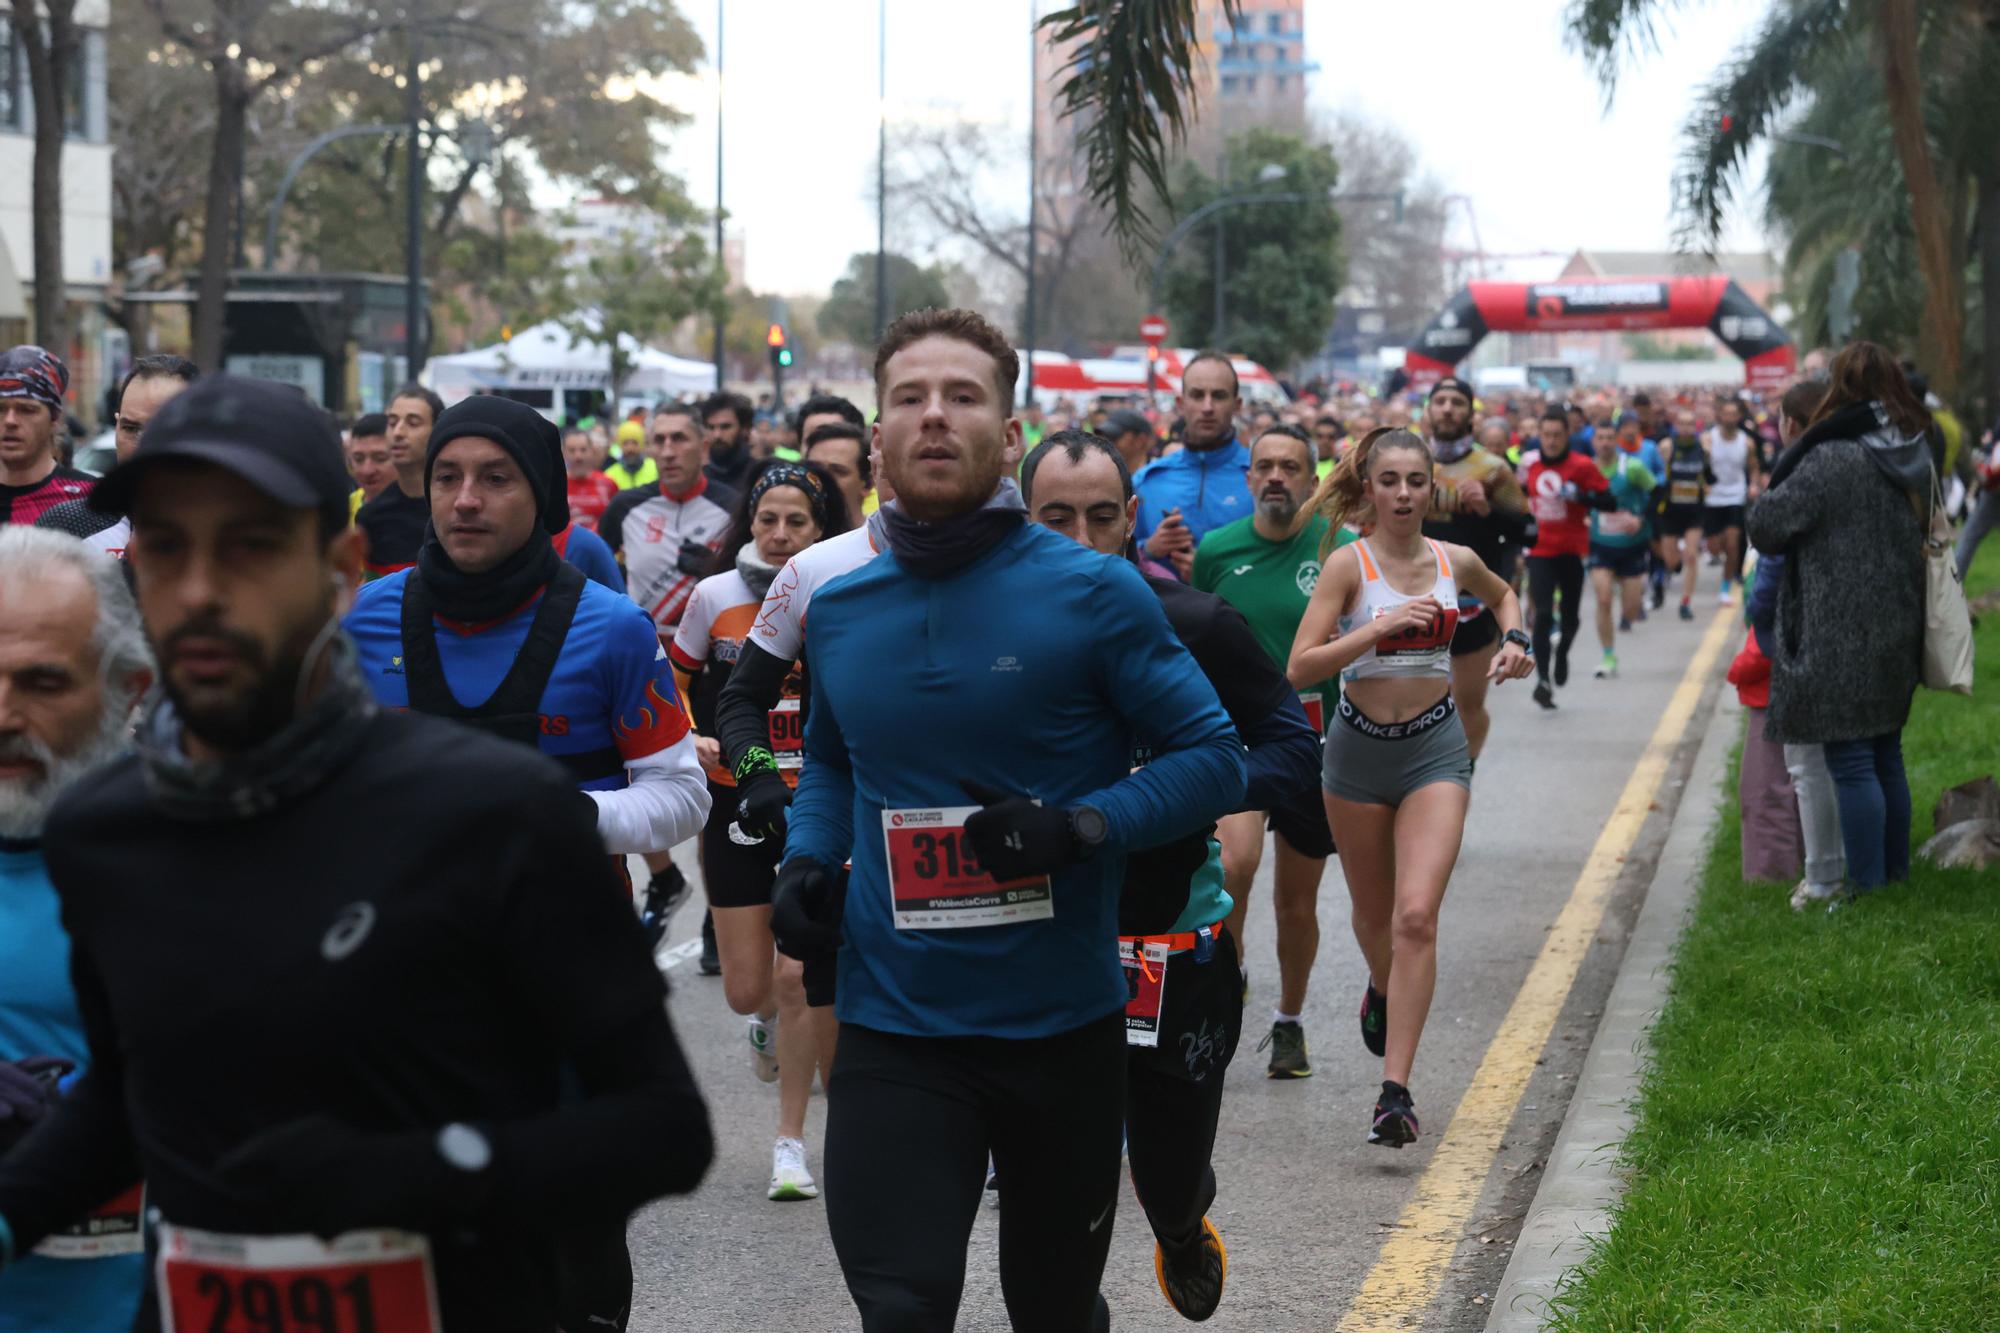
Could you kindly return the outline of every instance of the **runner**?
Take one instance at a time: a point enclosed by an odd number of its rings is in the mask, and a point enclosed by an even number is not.
[[[1128,856],[1120,905],[1120,953],[1133,996],[1127,1005],[1127,1143],[1134,1187],[1155,1234],[1155,1276],[1169,1304],[1189,1320],[1205,1320],[1219,1306],[1227,1271],[1226,1248],[1208,1213],[1217,1192],[1212,1156],[1226,1071],[1241,1034],[1240,948],[1224,917],[1233,915],[1216,843],[1203,831]],[[1172,628],[1217,692],[1246,746],[1246,805],[1282,809],[1298,791],[1312,792],[1319,758],[1317,739],[1291,689],[1241,614],[1225,601],[1168,579],[1148,578]],[[1048,436],[1021,466],[1021,483],[1032,520],[1109,556],[1130,554],[1137,504],[1124,460],[1114,444],[1081,431]]]
[[[1713,479],[1706,492],[1704,521],[1710,553],[1722,555],[1723,569],[1717,601],[1723,605],[1734,604],[1733,586],[1740,584],[1743,560],[1743,526],[1746,506],[1758,495],[1759,456],[1755,441],[1743,427],[1745,409],[1741,399],[1732,396],[1717,400],[1715,424],[1706,437],[1706,450]]]
[[[840,489],[846,512],[855,521],[859,522],[874,481],[865,428],[836,420],[815,427],[804,439],[804,457],[824,468]]]
[[[847,510],[832,477],[818,465],[771,460],[754,466],[717,561],[725,570],[699,583],[670,649],[675,675],[692,707],[697,746],[707,775],[712,809],[703,837],[703,875],[717,942],[726,999],[733,1011],[746,1016],[754,1071],[763,1082],[779,1082],[779,1116],[768,1195],[771,1200],[813,1199],[819,1192],[807,1165],[803,1130],[817,1059],[800,965],[787,958],[775,967],[769,902],[783,842],[774,838],[755,839],[739,825],[734,776],[722,761],[715,709],[774,576],[786,562],[822,538],[847,530]],[[766,730],[765,743],[779,755],[783,780],[796,785],[802,737],[795,678]]]
[[[1617,676],[1618,667],[1613,626],[1614,592],[1619,602],[1617,633],[1628,633],[1643,615],[1651,514],[1656,478],[1627,444],[1638,440],[1638,422],[1629,417],[1619,426],[1617,436],[1600,431],[1595,448],[1597,466],[1608,482],[1615,509],[1593,511],[1590,516],[1589,566],[1596,602],[1596,628],[1603,656],[1593,675],[1600,680]]]
[[[152,681],[152,666],[130,590],[114,564],[65,534],[9,526],[0,529],[0,1157],[12,1150],[60,1099],[59,1088],[90,1062],[83,1022],[70,977],[69,946],[40,842],[48,810],[63,793],[124,750],[134,706]],[[117,1199],[107,1194],[89,1220],[53,1235],[0,1274],[0,1333],[125,1333],[131,1326],[145,1279],[136,1173]]]
[[[199,369],[191,362],[172,354],[145,357],[134,362],[121,386],[115,420],[115,449],[121,462],[135,450],[146,422],[171,398],[199,376]],[[69,533],[99,551],[122,560],[131,527],[124,514],[106,514],[90,507],[86,498],[57,503],[37,519],[35,525]],[[383,484],[387,484],[385,443],[383,447],[384,472]]]
[[[1250,514],[1251,504],[1248,484],[1249,452],[1236,436],[1234,419],[1241,406],[1239,378],[1227,355],[1207,350],[1190,359],[1184,369],[1178,408],[1185,422],[1183,448],[1164,456],[1134,476],[1140,500],[1139,539],[1147,556],[1172,566],[1183,580],[1190,577],[1195,549],[1207,532]]]
[[[748,446],[748,436],[755,413],[753,405],[740,394],[718,391],[703,401],[700,410],[707,456],[704,473],[711,483],[729,490],[732,495],[740,493],[749,467],[755,460]]]
[[[355,487],[349,497],[350,523],[362,504],[379,494],[394,482],[396,474],[391,463],[387,436],[388,418],[384,413],[370,413],[357,418],[347,434],[343,455]],[[136,446],[137,436],[135,431],[131,442]]]
[[[441,398],[427,387],[413,382],[398,389],[387,409],[390,459],[396,475],[395,482],[356,510],[351,521],[366,537],[366,569],[368,578],[376,578],[414,566],[431,514],[425,491],[427,443],[430,432],[444,409]]]
[[[820,587],[813,598],[806,758],[774,898],[773,935],[790,957],[838,955],[841,1034],[829,1096],[825,1170],[830,1231],[865,1331],[952,1329],[989,1150],[1003,1180],[999,1227],[1001,1288],[1016,1328],[1062,1333],[1109,1326],[1099,1287],[1116,1207],[1123,1108],[1126,986],[1114,950],[1125,853],[1200,828],[1243,798],[1241,742],[1135,569],[1025,524],[1019,490],[1002,474],[1020,431],[1010,412],[1020,367],[1004,336],[972,311],[926,309],[898,318],[877,350],[878,442],[899,500],[881,514],[892,554]],[[1152,762],[1131,773],[1133,745],[1151,746]]]
[[[558,556],[576,567],[588,579],[624,597],[627,593],[624,574],[610,548],[595,531],[572,522],[551,539]]]
[[[652,486],[658,481],[658,468],[654,459],[647,451],[646,427],[639,421],[629,420],[619,424],[617,431],[618,455],[602,469],[621,491]]]
[[[589,431],[573,428],[562,436],[562,453],[565,466],[567,501],[571,522],[594,533],[606,509],[620,491],[618,484],[596,466],[597,450]]]
[[[1530,668],[1513,590],[1469,548],[1424,538],[1421,530],[1433,477],[1433,460],[1420,436],[1386,429],[1367,437],[1317,492],[1315,506],[1335,527],[1352,517],[1370,524],[1369,534],[1324,569],[1288,660],[1288,677],[1301,686],[1338,671],[1344,688],[1324,751],[1325,803],[1353,903],[1353,922],[1385,1033],[1381,1047],[1384,1080],[1367,1141],[1398,1148],[1416,1140],[1419,1128],[1408,1083],[1436,983],[1436,921],[1459,848],[1470,794],[1471,762],[1452,700],[1449,646],[1456,627],[1459,588],[1471,585],[1501,629],[1504,642],[1489,669],[1493,681],[1522,678]],[[1566,443],[1567,423],[1551,420]]]
[[[347,479],[325,416],[285,387],[216,375],[167,404],[100,492],[133,515],[131,566],[163,685],[139,727],[139,754],[101,770],[52,812],[43,843],[61,900],[92,1065],[35,1136],[0,1162],[0,1257],[19,1254],[143,1173],[161,1254],[135,1328],[206,1328],[233,1309],[277,1308],[387,1330],[547,1330],[566,1317],[558,1239],[697,1183],[712,1153],[707,1116],[666,1018],[663,986],[580,800],[554,763],[457,725],[382,708],[369,695],[337,618],[360,576],[363,540],[345,526]],[[218,1024],[254,1062],[217,1059]]]
[[[1692,409],[1682,407],[1675,412],[1674,435],[1665,448],[1666,505],[1661,519],[1670,556],[1678,555],[1673,571],[1684,576],[1679,608],[1679,618],[1685,622],[1695,619],[1690,605],[1697,585],[1705,535],[1706,494],[1715,477]]]
[[[0,523],[32,524],[51,507],[86,497],[97,481],[89,474],[59,462],[59,434],[68,386],[68,370],[63,361],[38,346],[21,345],[0,356]]]
[[[1554,651],[1553,682],[1556,687],[1567,685],[1569,651],[1580,628],[1585,556],[1590,545],[1585,516],[1589,510],[1617,507],[1605,476],[1593,460],[1571,450],[1570,418],[1560,407],[1551,405],[1541,414],[1539,454],[1526,465],[1525,487],[1538,531],[1526,561],[1533,616],[1533,657],[1538,679],[1533,698],[1544,710],[1557,707],[1551,687],[1550,640],[1558,618],[1555,605],[1558,590],[1562,596],[1560,635]]]
[[[1517,552],[1527,533],[1528,506],[1518,480],[1503,457],[1473,443],[1471,432],[1475,400],[1471,384],[1455,376],[1442,379],[1432,389],[1426,414],[1431,448],[1439,467],[1432,511],[1425,524],[1424,534],[1434,540],[1467,546],[1502,580],[1512,584]],[[1461,587],[1458,624],[1452,643],[1453,694],[1475,767],[1492,722],[1486,704],[1490,665],[1500,644],[1500,632],[1478,597]]]
[[[1243,614],[1274,668],[1284,661],[1320,573],[1320,544],[1328,528],[1323,515],[1298,519],[1316,484],[1312,447],[1297,427],[1279,426],[1259,437],[1252,446],[1250,479],[1257,505],[1252,515],[1211,532],[1199,546],[1193,569],[1192,586],[1223,597]],[[1258,1049],[1271,1048],[1267,1071],[1272,1078],[1306,1078],[1312,1073],[1301,1017],[1319,944],[1318,896],[1326,859],[1335,848],[1316,789],[1310,784],[1277,805],[1226,815],[1220,822],[1222,861],[1230,897],[1229,934],[1241,944],[1250,890],[1262,859],[1267,824],[1275,838],[1273,907],[1280,990],[1269,1033]],[[1321,737],[1338,689],[1331,676],[1299,691],[1314,734]]]

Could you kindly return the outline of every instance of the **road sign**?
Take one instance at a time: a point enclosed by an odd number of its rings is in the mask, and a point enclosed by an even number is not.
[[[1141,320],[1139,328],[1141,338],[1150,345],[1157,345],[1163,342],[1168,332],[1167,320],[1161,315],[1148,315]]]

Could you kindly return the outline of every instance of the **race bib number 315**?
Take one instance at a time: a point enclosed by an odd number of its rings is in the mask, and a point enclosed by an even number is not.
[[[325,1243],[312,1236],[227,1236],[162,1225],[158,1229],[157,1285],[164,1333],[441,1333],[428,1241],[421,1237],[393,1231],[352,1232]]]
[[[1053,917],[1052,890],[1047,877],[997,883],[980,865],[969,841],[964,837],[964,822],[980,807],[956,807],[883,811],[882,820],[896,929],[944,929],[1007,924]]]

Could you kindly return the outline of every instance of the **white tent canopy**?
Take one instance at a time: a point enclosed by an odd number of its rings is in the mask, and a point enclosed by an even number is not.
[[[526,329],[509,341],[459,354],[432,357],[425,367],[425,378],[447,403],[483,390],[567,389],[608,391],[610,387],[610,356],[607,344],[587,337],[576,337],[552,320]],[[709,391],[715,382],[712,364],[678,357],[639,343],[628,335],[620,335],[620,343],[634,367],[622,386],[623,395],[651,398]]]

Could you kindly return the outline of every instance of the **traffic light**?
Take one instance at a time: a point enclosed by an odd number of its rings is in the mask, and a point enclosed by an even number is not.
[[[772,322],[767,333],[767,343],[774,366],[782,368],[792,366],[793,356],[783,324]]]

